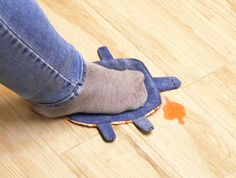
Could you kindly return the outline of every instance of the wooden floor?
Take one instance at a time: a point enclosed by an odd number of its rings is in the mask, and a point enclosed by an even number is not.
[[[134,57],[143,61],[154,76],[174,75],[180,78],[183,83],[181,89],[162,94],[185,106],[187,114],[184,125],[178,124],[177,120],[171,121],[164,119],[162,109],[150,117],[156,129],[149,135],[142,135],[132,124],[113,127],[117,134],[117,140],[112,143],[104,143],[96,129],[82,127],[71,123],[64,119],[48,119],[38,115],[31,111],[27,102],[17,95],[4,87],[0,86],[0,177],[69,177],[178,177],[205,178],[216,177],[236,178],[236,0],[230,0],[113,0],[39,0],[39,3],[59,33],[79,50],[87,60],[94,61],[98,59],[96,51],[99,46],[106,45],[110,48],[115,57]]]

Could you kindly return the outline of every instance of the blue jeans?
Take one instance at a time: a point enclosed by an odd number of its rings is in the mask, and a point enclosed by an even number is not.
[[[85,78],[86,72],[86,68],[84,60],[80,53],[70,44],[65,41],[56,31],[50,23],[45,15],[40,8],[35,0],[0,0],[0,83],[14,91],[24,98],[33,102],[53,106],[58,106],[66,104],[80,94]]]

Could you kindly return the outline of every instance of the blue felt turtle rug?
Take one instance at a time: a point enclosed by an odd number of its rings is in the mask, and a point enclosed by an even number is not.
[[[145,133],[151,132],[154,128],[152,124],[146,117],[152,113],[159,108],[162,102],[160,96],[160,92],[171,90],[179,88],[181,84],[180,80],[175,77],[152,77],[148,70],[142,62],[136,59],[130,58],[124,58],[114,59],[109,51],[106,47],[100,47],[98,50],[98,54],[101,60],[101,61],[94,62],[98,64],[111,69],[120,70],[126,70],[124,69],[141,71],[145,76],[145,83],[148,94],[148,98],[146,102],[143,106],[136,110],[131,111],[127,111],[119,114],[90,114],[78,113],[67,116],[67,119],[72,122],[77,124],[94,127],[97,127],[102,137],[105,141],[110,142],[114,141],[116,137],[115,133],[111,125],[114,124],[132,123],[141,131]]]

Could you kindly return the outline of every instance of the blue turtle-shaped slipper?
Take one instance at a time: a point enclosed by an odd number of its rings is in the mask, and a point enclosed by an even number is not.
[[[181,84],[180,80],[175,77],[152,77],[148,70],[142,62],[136,59],[130,58],[114,59],[109,51],[106,47],[100,47],[98,50],[98,54],[101,60],[101,61],[94,62],[107,68],[118,70],[126,70],[124,69],[133,70],[137,70],[143,72],[145,76],[145,83],[148,94],[147,102],[141,107],[136,110],[128,111],[118,114],[90,114],[78,113],[67,116],[67,119],[77,124],[88,126],[97,127],[101,135],[105,141],[110,142],[115,140],[116,136],[114,131],[111,125],[114,124],[119,124],[132,122],[138,129],[145,133],[151,132],[154,128],[151,122],[146,118],[149,114],[154,112],[161,105],[161,101],[160,92],[166,91],[179,88]]]

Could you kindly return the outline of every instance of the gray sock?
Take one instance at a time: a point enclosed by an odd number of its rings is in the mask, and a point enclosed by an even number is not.
[[[142,72],[129,70],[121,71],[106,68],[102,66],[92,63],[87,63],[87,72],[84,87],[81,93],[76,99],[62,107],[52,108],[44,107],[40,105],[34,105],[33,107],[35,111],[45,116],[50,117],[57,117],[79,112],[88,113],[109,113],[111,114],[120,113],[127,110],[132,110],[136,109],[140,107],[146,102],[147,98],[147,93],[146,88],[144,82],[144,75]]]

